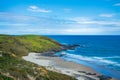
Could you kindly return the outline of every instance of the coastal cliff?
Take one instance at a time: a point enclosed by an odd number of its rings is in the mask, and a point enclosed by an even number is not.
[[[36,52],[43,53],[49,51],[57,52],[58,51],[63,50],[63,47],[57,42],[47,37],[42,36],[30,35],[15,36],[7,35],[0,35],[0,80],[76,80],[75,78],[68,76],[64,74],[62,74],[55,72],[47,70],[43,67],[33,63],[26,61],[22,59],[22,56],[28,55],[29,52]]]

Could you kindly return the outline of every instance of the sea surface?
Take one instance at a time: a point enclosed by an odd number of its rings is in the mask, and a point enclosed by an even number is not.
[[[94,36],[83,36],[75,35],[77,36],[70,35],[72,36],[68,35],[54,35],[50,36],[47,36],[63,44],[67,44],[71,45],[73,44],[77,44],[81,45],[74,50],[71,50],[63,51],[55,54],[57,55],[61,54],[65,54],[66,55],[60,58],[62,58],[68,61],[71,61],[88,66],[103,74],[107,76],[111,76],[118,79],[119,80],[120,80],[120,36],[106,36],[108,35],[104,36],[101,35],[97,36],[98,35]]]

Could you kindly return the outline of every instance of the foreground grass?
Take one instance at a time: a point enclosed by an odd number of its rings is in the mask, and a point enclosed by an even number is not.
[[[42,67],[30,62],[28,62],[22,59],[21,57],[25,55],[28,55],[29,52],[42,52],[50,50],[55,51],[55,50],[60,48],[60,44],[46,37],[30,35],[18,36],[1,35],[0,36],[0,80],[75,80],[74,78],[66,75],[50,71],[47,70],[43,67]]]

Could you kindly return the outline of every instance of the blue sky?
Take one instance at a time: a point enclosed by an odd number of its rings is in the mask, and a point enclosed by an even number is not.
[[[120,0],[0,0],[0,34],[29,34],[48,35],[120,35]]]

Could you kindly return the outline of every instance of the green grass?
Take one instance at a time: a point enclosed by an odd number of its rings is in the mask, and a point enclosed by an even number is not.
[[[28,55],[29,52],[43,52],[51,50],[52,51],[53,49],[53,51],[60,48],[60,44],[57,42],[47,37],[41,36],[31,35],[15,36],[4,35],[0,35],[0,80],[31,80],[77,80],[72,77],[62,74],[46,70],[44,67],[42,67],[30,62],[28,62],[22,59],[21,57],[25,55]]]
[[[14,80],[14,79],[1,74],[0,75],[0,80]]]
[[[2,36],[4,35],[0,36],[0,50],[10,52],[20,56],[26,55],[30,52],[43,52],[51,50],[54,50],[60,48],[59,43],[56,42],[46,37],[40,36],[31,35],[17,36]]]

